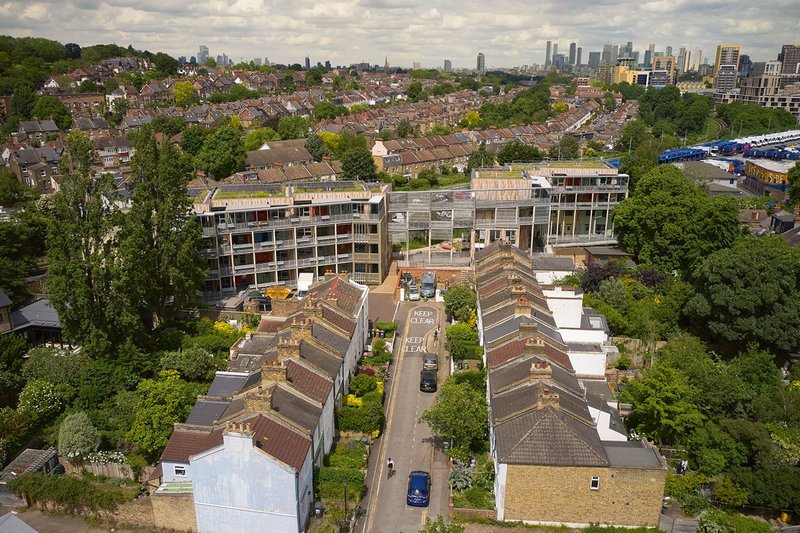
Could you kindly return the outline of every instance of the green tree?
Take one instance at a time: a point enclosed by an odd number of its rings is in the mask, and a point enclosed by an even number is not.
[[[156,458],[160,450],[166,445],[175,423],[184,421],[195,401],[197,395],[208,387],[189,383],[181,379],[176,371],[162,371],[158,380],[147,379],[140,382],[136,391],[136,404],[133,425],[125,437],[132,443],[149,459]]]
[[[0,288],[18,305],[23,303],[28,296],[26,279],[35,273],[39,258],[44,255],[44,239],[47,229],[47,218],[33,206],[28,205],[24,200],[18,205],[27,206],[25,210],[11,215],[8,220],[0,221]],[[22,193],[29,198],[35,196],[29,190]]]
[[[559,101],[554,104],[552,108],[553,114],[555,115],[563,113],[569,110],[569,108],[567,104],[563,102]]]
[[[647,370],[641,379],[630,382],[620,395],[620,400],[632,404],[633,411],[627,420],[628,428],[634,430],[640,435],[656,440],[659,444],[680,442],[693,429],[699,426],[705,421],[695,402],[699,392],[690,385],[685,374],[668,367],[658,365]]]
[[[79,88],[79,92],[84,93],[94,93],[99,92],[99,87],[94,81],[90,79],[86,79],[80,83]]]
[[[177,59],[174,58],[163,52],[160,52],[154,55],[154,65],[158,71],[168,75],[175,75],[180,65]]]
[[[470,171],[476,168],[489,168],[494,166],[495,162],[495,152],[491,151],[487,149],[485,143],[481,143],[478,149],[469,155],[467,169]]]
[[[173,89],[173,94],[175,101],[178,106],[187,106],[197,101],[193,84],[189,81],[181,81],[174,84]]]
[[[465,529],[460,523],[457,518],[447,524],[441,515],[438,515],[436,519],[432,521],[430,517],[426,517],[425,523],[423,527],[420,531],[420,533],[463,533]]]
[[[570,135],[564,135],[556,145],[552,146],[549,150],[549,156],[551,159],[564,160],[577,158],[579,154],[580,146],[577,140]]]
[[[314,118],[318,121],[325,119],[331,119],[340,116],[348,115],[348,110],[344,106],[340,106],[326,100],[318,103],[314,105],[313,112]]]
[[[55,347],[35,347],[28,352],[28,357],[22,369],[22,376],[28,381],[39,380],[46,381],[55,385],[67,384],[77,389],[80,384],[83,374],[91,361],[83,352],[74,353]]]
[[[200,152],[206,137],[212,132],[208,129],[197,125],[187,127],[182,133],[180,144],[181,149],[183,152],[192,156],[197,156]]]
[[[27,383],[19,395],[18,410],[31,416],[41,422],[46,421],[61,411],[67,404],[67,400],[62,389],[46,381],[35,380]]]
[[[205,267],[199,253],[202,242],[202,230],[191,213],[186,187],[191,176],[189,167],[181,157],[172,143],[165,142],[158,146],[151,128],[144,126],[140,132],[132,165],[132,186],[131,207],[120,230],[119,254],[122,258],[121,283],[127,297],[148,327],[158,326],[170,318],[185,305],[194,303],[205,277]]]
[[[506,144],[496,152],[497,160],[501,165],[513,162],[524,162],[541,161],[543,157],[542,152],[535,146],[527,145],[517,141],[513,141]]]
[[[244,139],[244,147],[246,151],[250,151],[257,150],[266,143],[280,140],[281,138],[279,134],[273,129],[269,127],[259,127],[247,133]]]
[[[715,251],[728,247],[738,239],[741,234],[738,219],[738,209],[734,200],[728,197],[711,197],[688,181],[678,169],[669,164],[655,168],[642,177],[631,197],[620,203],[613,212],[614,228],[619,240],[628,252],[635,254],[642,263],[653,264],[668,272],[676,269],[688,277],[695,265]]]
[[[416,81],[409,84],[406,94],[407,97],[410,102],[416,102],[420,100],[425,98],[424,91],[421,83]]]
[[[371,153],[368,149],[358,148],[348,150],[344,153],[341,159],[342,161],[343,179],[348,180],[373,180],[377,175],[377,169]]]
[[[470,286],[457,284],[450,286],[444,296],[445,309],[448,315],[461,322],[467,321],[472,311],[477,309],[477,300],[475,291]]]
[[[8,333],[0,336],[0,406],[4,406],[10,403],[11,395],[18,390],[22,382],[20,372],[23,365],[23,357],[27,350],[27,343],[24,338],[12,333]]]
[[[310,125],[308,120],[299,116],[293,116],[289,117],[282,117],[278,123],[278,133],[283,140],[305,138],[308,136]]]
[[[634,150],[648,135],[646,122],[639,120],[635,120],[630,122],[629,122],[621,129],[619,138],[616,144],[616,150],[623,151]]]
[[[790,168],[787,174],[787,181],[790,185],[788,192],[788,199],[791,201],[792,205],[796,205],[800,204],[800,161]]]
[[[0,206],[9,207],[23,206],[38,196],[35,190],[22,184],[8,167],[0,169]]]
[[[77,411],[66,416],[59,429],[58,438],[58,451],[60,455],[72,459],[79,459],[84,458],[91,453],[97,451],[100,443],[100,436],[97,430],[92,423],[87,414],[83,411]]]
[[[161,133],[170,138],[181,132],[186,126],[185,119],[181,116],[170,116],[162,114],[158,114],[152,119],[150,126],[154,132]]]
[[[12,113],[20,117],[24,120],[30,119],[31,117],[36,98],[34,93],[30,86],[26,84],[18,84],[14,89],[12,96],[10,105]]]
[[[67,138],[67,145],[61,159],[61,171],[63,178],[60,191],[52,196],[50,225],[47,235],[48,274],[46,284],[50,302],[58,313],[64,337],[83,346],[92,355],[106,355],[116,346],[140,331],[139,320],[127,304],[128,299],[119,293],[119,278],[120,258],[117,252],[119,212],[114,203],[117,194],[113,178],[109,175],[91,176],[89,172],[92,161],[92,142],[81,133],[72,133]]]
[[[800,346],[800,251],[792,248],[779,236],[743,239],[731,248],[723,249],[711,254],[694,271],[695,296],[688,302],[685,310],[687,317],[695,323],[704,325],[700,331],[734,349],[749,341],[756,341],[763,347],[784,353],[797,350]]]
[[[413,128],[410,123],[406,118],[402,118],[398,123],[396,130],[396,133],[399,138],[405,138],[409,136],[409,135],[413,133]]]
[[[68,43],[64,45],[67,56],[71,59],[79,59],[81,56],[81,48],[78,44],[74,43]]]
[[[324,143],[320,136],[315,133],[311,133],[307,138],[304,146],[313,157],[315,161],[321,161],[324,155],[326,155],[326,148]]]
[[[241,134],[238,130],[227,126],[218,128],[206,138],[197,157],[197,166],[206,172],[207,176],[217,180],[225,178],[244,168],[246,154]]]
[[[160,361],[162,370],[177,370],[184,379],[197,382],[204,381],[208,381],[209,375],[213,368],[212,360],[212,356],[208,351],[198,347],[191,347],[184,350],[165,352],[161,355]]]
[[[52,119],[61,130],[65,131],[70,128],[72,122],[72,118],[71,114],[64,104],[57,98],[53,96],[44,96],[37,98],[32,110],[32,115],[38,119]]]
[[[453,448],[459,453],[466,456],[469,452],[481,450],[488,435],[488,410],[485,393],[458,384],[448,378],[442,385],[432,406],[421,415],[419,421],[428,423],[434,433],[443,438],[453,441]]]

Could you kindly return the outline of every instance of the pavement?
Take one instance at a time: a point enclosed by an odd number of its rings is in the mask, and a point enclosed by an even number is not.
[[[60,533],[64,532],[77,533],[92,533],[107,532],[109,528],[91,527],[83,518],[65,515],[51,514],[47,514],[35,509],[23,509],[0,506],[0,517],[11,511],[16,511],[19,518],[28,525],[41,533]]]
[[[387,389],[386,426],[383,434],[373,448],[367,477],[368,495],[362,507],[366,509],[366,516],[359,520],[355,528],[355,532],[397,532],[412,533],[420,530],[428,516],[434,519],[439,515],[448,516],[447,458],[433,446],[434,440],[427,424],[417,422],[418,418],[433,402],[435,394],[420,392],[419,379],[423,355],[427,351],[435,352],[440,349],[443,335],[435,342],[432,333],[444,319],[443,304],[416,302],[400,302],[395,320],[401,333],[399,342],[395,343],[394,363]],[[412,470],[430,471],[432,481],[430,506],[426,508],[406,506],[407,478]],[[440,355],[439,383],[442,383],[447,374],[446,360]],[[390,456],[395,462],[395,475],[389,479],[386,463]]]

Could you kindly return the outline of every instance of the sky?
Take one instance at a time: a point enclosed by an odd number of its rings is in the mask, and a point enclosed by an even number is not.
[[[383,65],[386,55],[391,66],[409,67],[415,62],[440,69],[446,57],[457,68],[475,68],[477,52],[485,53],[487,68],[543,64],[547,39],[559,44],[559,52],[568,53],[570,41],[582,46],[584,64],[590,51],[600,51],[604,43],[621,44],[631,41],[643,60],[643,51],[653,42],[659,52],[672,45],[675,55],[681,46],[698,50],[713,63],[717,44],[740,44],[753,61],[775,59],[782,45],[800,43],[800,0],[514,0],[207,0],[199,2],[190,0],[0,0],[0,34],[41,37],[84,45],[111,43],[178,56],[196,56],[201,43],[209,47],[212,58],[224,52],[236,62],[261,57],[276,63],[301,63],[307,54],[313,63],[329,60],[335,66],[364,61]]]

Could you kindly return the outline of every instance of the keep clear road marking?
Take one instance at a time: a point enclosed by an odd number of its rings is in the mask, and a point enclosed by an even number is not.
[[[368,512],[368,518],[364,531],[368,532],[372,531],[372,525],[375,515],[375,511],[384,477],[383,473],[387,458],[387,448],[386,444],[389,440],[389,436],[392,425],[392,421],[398,387],[397,380],[391,385],[391,393],[389,401],[389,409],[386,415],[386,427],[381,439],[381,445],[380,456],[375,474],[378,478],[374,493],[371,497]],[[411,314],[411,318],[406,324],[401,348],[398,353],[398,360],[392,373],[398,380],[400,376],[400,366],[404,360],[403,353],[408,352],[416,352],[417,350],[409,350],[409,344],[413,339],[415,348],[419,348],[422,353],[424,346],[424,337],[407,337],[413,318],[419,318],[430,319],[425,324],[434,324],[433,316],[438,312],[427,307],[427,309],[415,309]]]

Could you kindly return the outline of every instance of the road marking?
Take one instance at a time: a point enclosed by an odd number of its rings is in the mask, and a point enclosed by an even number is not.
[[[392,374],[396,377],[391,386],[391,393],[388,402],[388,409],[386,413],[386,427],[381,439],[378,464],[373,477],[373,484],[376,484],[374,493],[370,499],[370,503],[368,507],[368,517],[363,531],[371,532],[376,508],[381,488],[384,481],[383,471],[386,464],[388,451],[387,450],[392,423],[399,380],[401,375],[400,368],[405,359],[403,356],[408,340],[413,339],[417,339],[417,337],[408,338],[408,334],[411,324],[409,319],[405,324],[403,339]],[[414,310],[412,314],[423,313],[430,313],[423,316],[429,316],[435,312],[438,314],[438,308],[432,311],[420,310]],[[431,332],[427,332],[425,337],[418,338],[424,342],[425,338]],[[415,418],[414,431],[416,432],[417,423]],[[375,476],[377,476],[377,484],[375,481]],[[395,317],[397,312],[396,306]]]
[[[426,522],[428,514],[428,510],[424,510],[421,514],[421,525],[424,526]]]

